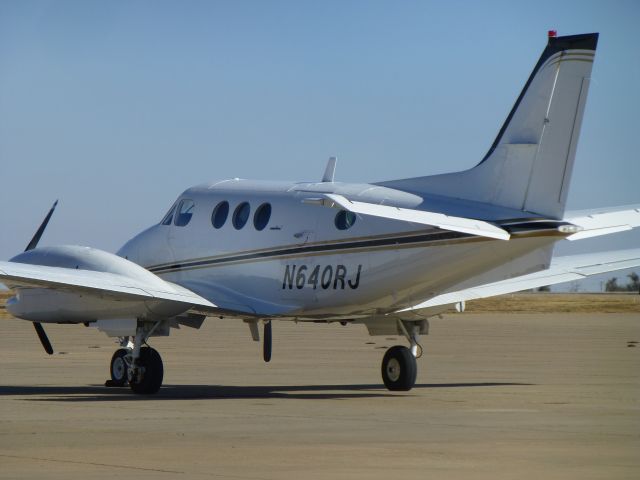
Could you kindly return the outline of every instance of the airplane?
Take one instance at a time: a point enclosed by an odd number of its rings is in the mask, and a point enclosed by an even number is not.
[[[161,220],[127,242],[116,254],[84,246],[37,246],[55,208],[55,203],[24,252],[0,264],[0,280],[15,293],[5,307],[15,317],[32,322],[47,354],[54,350],[41,324],[50,323],[90,325],[118,340],[119,347],[112,356],[107,386],[128,387],[136,394],[155,394],[162,386],[164,367],[159,353],[147,342],[182,326],[200,328],[206,318],[233,318],[247,323],[252,339],[259,342],[262,327],[263,357],[268,363],[272,354],[272,324],[277,321],[364,324],[370,335],[404,336],[409,346],[397,345],[386,350],[381,365],[382,382],[390,391],[408,391],[416,384],[417,358],[423,355],[419,337],[429,332],[429,318],[454,309],[462,312],[465,301],[580,279],[587,276],[640,265],[640,248],[554,258],[554,244],[624,231],[640,226],[640,205],[571,213],[565,207],[597,43],[598,33],[563,36],[550,32],[545,48],[489,150],[477,166],[462,172],[361,184],[335,181],[336,158],[330,158],[320,182],[274,182],[233,179],[197,185],[182,192]]]

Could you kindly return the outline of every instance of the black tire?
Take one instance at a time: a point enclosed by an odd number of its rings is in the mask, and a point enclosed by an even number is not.
[[[150,347],[143,347],[140,352],[140,356],[138,360],[138,366],[145,369],[138,381],[130,382],[130,387],[133,392],[139,394],[153,394],[158,392],[162,384],[163,376],[163,364],[159,353],[154,349]]]
[[[115,351],[112,357],[110,365],[110,371],[111,381],[109,382],[109,386],[121,387],[127,384],[128,380],[128,368],[124,358],[130,351],[124,348],[122,348]]]
[[[383,381],[388,390],[393,391],[408,391],[412,389],[415,384],[417,373],[417,363],[415,358],[407,347],[401,346],[395,346],[388,349],[383,358],[381,370]]]

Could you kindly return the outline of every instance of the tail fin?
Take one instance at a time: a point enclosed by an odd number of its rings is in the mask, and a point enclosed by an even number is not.
[[[551,38],[486,156],[476,167],[463,172],[387,182],[382,183],[388,187],[467,199],[539,214],[551,218],[562,218],[567,195],[598,37],[596,33]]]

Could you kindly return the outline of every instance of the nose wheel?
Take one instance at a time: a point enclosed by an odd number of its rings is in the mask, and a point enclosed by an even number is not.
[[[135,337],[121,337],[120,345],[127,348],[120,348],[113,354],[110,365],[110,379],[104,385],[108,387],[122,387],[128,383],[133,392],[139,394],[153,394],[158,392],[162,384],[164,372],[163,364],[160,354],[154,349],[148,346],[143,346],[160,323],[138,322]]]
[[[162,384],[163,376],[163,363],[159,353],[154,349],[150,347],[142,347],[134,368],[130,368],[128,372],[128,379],[131,390],[135,393],[140,394],[153,394],[158,392]]]

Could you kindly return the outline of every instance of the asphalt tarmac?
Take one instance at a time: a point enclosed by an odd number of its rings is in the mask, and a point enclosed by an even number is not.
[[[368,336],[363,326],[274,324],[274,356],[270,365],[262,362],[260,345],[251,341],[248,326],[228,320],[208,319],[200,331],[185,328],[150,343],[162,353],[165,367],[165,387],[153,397],[137,397],[124,388],[103,388],[115,343],[90,327],[53,325],[46,328],[57,354],[45,355],[29,322],[0,319],[0,479],[71,479],[101,478],[360,479],[599,479],[640,478],[640,343],[640,321],[639,314],[466,314],[431,320],[431,334],[424,338],[425,354],[419,361],[418,383],[410,393],[390,393],[382,386],[379,369],[384,348],[404,341]]]

